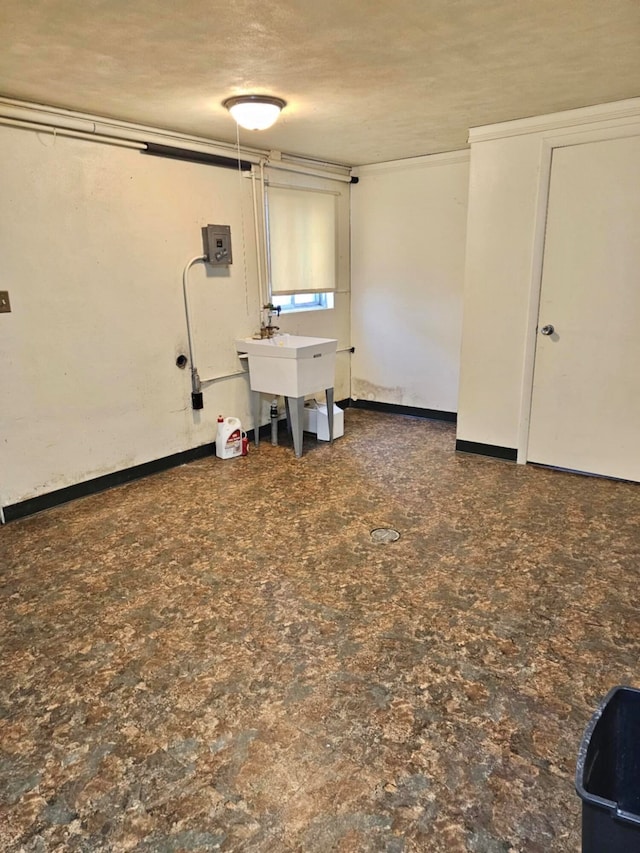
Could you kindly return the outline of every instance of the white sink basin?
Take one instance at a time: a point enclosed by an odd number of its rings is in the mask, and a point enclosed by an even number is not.
[[[248,355],[251,390],[296,398],[334,387],[335,367],[337,340],[284,334],[258,340],[250,338],[239,339],[235,342],[237,351]]]
[[[271,338],[257,339],[249,338],[236,340],[236,347],[238,352],[245,352],[251,355],[263,357],[296,358],[305,358],[314,356],[318,353],[323,354],[336,351],[337,341],[333,339],[328,339],[313,337],[284,334],[275,336]]]

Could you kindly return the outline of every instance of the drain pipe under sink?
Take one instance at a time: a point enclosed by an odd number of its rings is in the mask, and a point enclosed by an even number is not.
[[[272,446],[278,446],[278,399],[274,398],[271,403],[270,410],[271,436],[271,442]]]

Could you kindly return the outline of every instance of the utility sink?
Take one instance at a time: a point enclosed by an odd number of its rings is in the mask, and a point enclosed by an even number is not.
[[[334,387],[337,340],[314,337],[283,334],[263,339],[244,338],[235,341],[237,352],[248,354],[250,387],[254,391],[296,398]]]
[[[236,341],[237,352],[245,352],[251,355],[287,358],[302,358],[336,351],[338,340],[286,334],[281,334],[268,338],[257,339],[251,338],[240,339]]]
[[[235,340],[236,348],[241,357],[248,356],[251,403],[254,427],[255,443],[259,445],[259,430],[261,406],[261,393],[285,397],[288,417],[293,438],[296,457],[302,456],[304,408],[304,396],[322,391],[326,394],[328,414],[329,438],[333,442],[333,401],[337,340],[313,337],[284,334],[270,338],[258,339],[248,338]],[[272,423],[272,443],[277,443],[277,424],[276,420],[275,441]]]

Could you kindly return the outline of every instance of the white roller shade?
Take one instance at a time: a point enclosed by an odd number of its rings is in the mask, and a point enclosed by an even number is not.
[[[283,295],[307,292],[324,292],[336,290],[336,193],[270,185],[267,189],[269,256],[271,291],[272,295]]]

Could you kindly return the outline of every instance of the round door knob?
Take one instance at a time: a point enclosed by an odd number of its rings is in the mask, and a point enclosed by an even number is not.
[[[553,325],[546,325],[541,328],[540,333],[543,335],[548,336],[553,334],[555,330]]]

